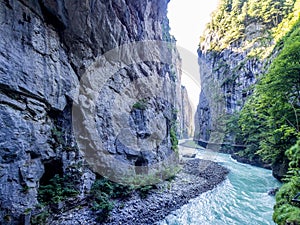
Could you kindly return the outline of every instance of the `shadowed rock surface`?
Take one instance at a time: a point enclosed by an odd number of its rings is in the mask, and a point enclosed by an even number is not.
[[[80,127],[89,123],[84,114],[84,109],[74,111],[73,104],[92,98],[94,104],[86,104],[87,110],[95,105],[95,126],[94,135],[101,141],[106,155],[132,166],[141,165],[147,167],[155,163],[164,161],[171,153],[170,126],[182,117],[174,112],[181,112],[180,60],[172,38],[169,33],[167,14],[167,0],[141,1],[109,0],[90,0],[86,1],[76,0],[0,0],[0,7],[0,185],[0,224],[28,224],[35,211],[39,186],[48,184],[55,175],[63,176],[67,174],[74,181],[79,200],[84,198],[94,182],[95,174],[84,160],[82,149],[92,146],[86,131],[76,136],[82,138],[79,145],[73,131],[80,132]],[[122,64],[117,57],[107,57],[104,65],[95,63],[100,56],[122,45],[134,42],[154,40],[168,43],[169,49],[161,49],[160,54],[168,56],[168,62],[160,62],[144,61],[129,65]],[[107,66],[111,68],[121,67],[120,69],[111,75],[107,71],[107,80],[97,92],[98,97],[93,99],[87,89],[84,95],[78,91],[80,83],[88,72]],[[139,51],[144,58],[151,58],[152,51],[146,48]],[[126,130],[118,133],[125,123]],[[142,100],[144,107],[138,106]],[[176,133],[182,128],[178,127]],[[125,120],[122,113],[126,115]]]

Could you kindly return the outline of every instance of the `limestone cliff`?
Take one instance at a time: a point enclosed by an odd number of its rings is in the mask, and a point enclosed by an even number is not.
[[[185,87],[183,86],[181,86],[181,110],[180,127],[181,129],[180,138],[186,139],[191,137],[193,136],[194,126],[194,114],[192,108],[187,91]]]
[[[199,56],[198,61],[200,69],[201,89],[200,99],[195,118],[195,130],[194,139],[204,145],[211,144],[219,150],[232,153],[245,147],[243,141],[239,136],[237,127],[238,127],[236,115],[242,108],[248,98],[252,94],[254,84],[258,81],[261,75],[268,71],[270,63],[276,56],[281,48],[275,48],[276,43],[289,31],[286,27],[296,21],[299,15],[295,10],[299,7],[295,5],[295,1],[264,1],[242,0],[233,1],[227,0],[221,0],[217,10],[213,13],[211,21],[201,39],[198,51]],[[261,163],[259,159],[254,159],[257,163]],[[286,164],[281,164],[286,168]]]
[[[112,162],[121,162],[129,167],[140,166],[144,172],[150,170],[151,166],[157,164],[166,166],[176,158],[171,148],[170,131],[176,123],[176,110],[181,108],[181,98],[180,75],[178,67],[179,57],[169,33],[168,20],[166,16],[168,0],[140,1],[114,0],[90,0],[86,1],[74,0],[0,0],[0,166],[0,224],[28,224],[38,203],[37,194],[40,185],[46,185],[56,175],[68,174],[75,181],[78,192],[76,199],[83,199],[95,180],[95,171],[104,169],[103,175],[109,176],[111,172],[123,174],[121,170],[114,170],[118,165],[106,165]],[[98,145],[102,145],[101,154],[110,157],[111,161],[106,161],[96,155],[95,150],[87,151]],[[90,164],[91,158],[95,158],[98,168]],[[133,174],[142,172],[132,169]]]

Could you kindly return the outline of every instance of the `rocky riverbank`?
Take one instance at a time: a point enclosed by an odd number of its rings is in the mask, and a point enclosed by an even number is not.
[[[169,213],[188,203],[189,200],[196,197],[204,192],[212,189],[225,180],[229,170],[214,162],[205,160],[195,159],[187,160],[182,166],[182,170],[176,176],[174,180],[170,181],[165,181],[160,184],[158,184],[156,189],[151,190],[147,197],[143,199],[136,193],[124,200],[116,200],[114,209],[111,212],[109,217],[104,224],[111,225],[128,224],[132,225],[153,224],[158,224],[160,220],[164,219]],[[86,207],[80,207],[63,213],[49,223],[50,224],[60,225],[91,224],[97,224],[95,212],[93,212]]]

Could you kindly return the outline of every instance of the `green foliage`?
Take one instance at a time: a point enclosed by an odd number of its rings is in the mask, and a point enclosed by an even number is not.
[[[249,53],[249,57],[258,57],[256,56],[264,57],[270,53],[269,46],[272,49],[273,44],[272,39],[278,40],[285,35],[287,31],[291,29],[295,22],[299,17],[298,9],[297,8],[300,3],[300,0],[280,0],[282,1],[270,0],[261,1],[253,0],[221,0],[218,9],[212,14],[212,20],[208,26],[209,31],[217,34],[217,38],[210,42],[211,50],[219,51],[224,49],[234,42],[241,40],[243,40],[246,49],[250,48],[252,49]],[[258,30],[249,29],[249,25],[254,23],[263,25],[265,28]],[[255,32],[260,34],[256,35],[247,42],[247,37],[253,35]],[[201,41],[206,40],[202,36]]]
[[[298,140],[296,144],[286,151],[286,155],[290,161],[289,166],[289,171],[292,176],[297,176],[299,175],[300,167],[300,140]]]
[[[291,201],[296,195],[296,194],[300,192],[300,138],[297,143],[292,147],[286,151],[286,154],[290,160],[290,164],[289,173],[286,179],[285,178],[286,183],[282,186],[276,196],[276,204],[274,210],[273,218],[276,223],[280,225],[291,224],[300,224],[300,205]]]
[[[275,164],[279,162],[282,158],[286,158],[290,161],[289,166],[289,171],[284,181],[286,182],[282,187],[276,196],[276,204],[274,208],[275,211],[273,217],[275,222],[282,225],[294,222],[300,222],[300,211],[299,206],[291,202],[292,198],[300,191],[300,143],[299,139],[300,135],[299,125],[300,111],[300,31],[300,21],[298,21],[288,34],[281,41],[280,46],[281,50],[270,66],[268,72],[261,79],[255,87],[253,95],[250,97],[242,110],[238,121],[241,128],[245,143],[248,146],[244,153],[250,156],[254,156],[258,154],[267,162]]]
[[[97,218],[98,222],[102,222],[106,220],[109,215],[110,212],[114,207],[113,199],[119,198],[120,199],[128,197],[132,192],[134,190],[132,186],[128,186],[116,183],[109,180],[105,178],[100,178],[95,181],[92,188],[90,193],[92,200],[92,210],[97,211],[98,216]]]
[[[9,222],[11,221],[11,216],[10,215],[6,215],[3,217],[4,221]]]
[[[140,100],[135,103],[134,104],[132,107],[134,109],[142,110],[146,110],[147,109],[147,105],[148,103],[146,99],[142,99]]]
[[[275,43],[280,43],[280,41],[285,35],[291,31],[291,30],[295,25],[299,19],[300,11],[300,1],[298,0],[288,0],[290,1],[286,1],[284,7],[283,7],[286,12],[289,12],[289,14],[284,18],[280,24],[272,29],[273,37],[274,37]],[[290,10],[293,6],[293,10],[292,11]]]
[[[133,187],[117,183],[111,181],[106,178],[99,178],[101,179],[97,179],[93,185],[91,192],[91,193],[93,196],[97,196],[99,194],[104,193],[111,198],[124,198],[129,197],[133,190]]]
[[[266,74],[262,75],[253,90],[253,94],[247,101],[239,115],[234,115],[224,119],[227,126],[227,134],[240,134],[243,141],[247,148],[237,154],[251,158],[261,157],[267,163],[276,164],[286,157],[290,162],[286,182],[277,194],[274,219],[277,224],[287,224],[293,221],[300,223],[300,214],[299,207],[290,201],[299,191],[300,174],[299,173],[300,143],[295,144],[300,137],[300,50],[300,0],[267,0],[263,1],[251,0],[221,0],[218,8],[213,14],[213,18],[207,29],[210,40],[210,49],[215,55],[230,46],[234,47],[239,46],[243,51],[248,53],[246,60],[267,58],[271,54],[276,57],[272,62]],[[243,64],[228,72],[224,69],[226,65],[217,64],[215,71],[226,75],[223,84],[232,83],[235,79],[235,75],[244,68]]]
[[[152,185],[147,185],[145,186],[141,186],[139,189],[140,196],[141,198],[145,198],[147,197],[149,192],[150,192],[151,188],[152,190],[154,186]]]
[[[138,190],[139,190],[140,187],[142,187],[154,184],[161,182],[161,177],[156,174],[152,173],[154,174],[137,174],[137,175],[126,178],[126,180],[125,182],[131,185],[133,189]]]
[[[62,130],[61,129],[56,127],[57,126],[54,126],[51,131],[52,135],[53,139],[54,137],[55,142],[53,143],[54,147],[57,147],[63,144],[64,143],[63,134]]]
[[[56,174],[49,182],[47,185],[41,185],[38,191],[38,199],[40,203],[46,205],[50,203],[57,203],[65,200],[68,198],[77,196],[79,193],[72,178],[66,175],[62,177],[60,175]]]
[[[26,184],[24,187],[23,185],[22,192],[24,193],[28,193],[30,189],[30,186],[29,188]]]
[[[276,59],[272,63],[267,74],[264,75],[256,86],[253,94],[246,104],[241,112],[239,122],[247,148],[247,151],[262,156],[265,161],[274,163],[279,159],[285,156],[285,151],[291,147],[296,141],[299,134],[300,98],[300,54],[299,50],[300,46],[300,30],[294,28],[290,34],[284,40],[284,44],[282,50]],[[295,26],[299,28],[299,23]]]
[[[37,225],[46,224],[46,222],[48,218],[50,215],[49,211],[47,210],[45,210],[40,213],[36,215],[32,216],[30,221],[32,225]]]
[[[132,180],[132,184],[135,189],[139,192],[141,198],[146,198],[149,193],[151,190],[156,188],[156,185],[164,180],[170,181],[174,179],[176,175],[181,169],[179,166],[170,166],[164,168],[159,172],[154,174],[142,175],[136,175]]]
[[[162,178],[167,180],[168,181],[172,181],[174,178],[175,180],[176,174],[180,172],[181,168],[181,167],[177,165],[175,166],[170,166],[163,169],[160,175],[161,175]]]
[[[114,207],[114,199],[123,199],[129,197],[134,191],[138,192],[141,198],[146,198],[150,191],[156,187],[155,184],[161,182],[161,177],[167,177],[170,179],[174,178],[175,174],[180,170],[176,167],[163,170],[162,174],[149,174],[143,175],[139,174],[132,177],[128,177],[124,182],[128,185],[113,182],[103,177],[96,180],[91,190],[90,195],[92,202],[91,209],[97,212],[97,218],[98,222],[104,222],[108,217],[111,211]]]
[[[171,144],[172,144],[171,148],[174,152],[178,153],[178,140],[176,132],[176,129],[173,125],[170,130],[170,136]]]

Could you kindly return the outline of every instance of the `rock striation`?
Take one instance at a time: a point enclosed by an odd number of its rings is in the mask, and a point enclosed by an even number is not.
[[[94,135],[99,139],[106,155],[131,166],[141,166],[147,168],[154,164],[175,162],[174,157],[167,161],[173,154],[171,147],[170,130],[177,120],[176,110],[183,110],[183,130],[186,135],[190,134],[190,110],[185,97],[181,98],[180,74],[179,70],[180,60],[173,39],[170,35],[167,16],[167,0],[142,1],[110,0],[67,1],[63,0],[0,0],[0,164],[0,224],[28,224],[38,204],[37,193],[40,185],[47,185],[50,179],[57,175],[68,174],[74,180],[79,191],[78,198],[83,199],[95,180],[95,168],[85,161],[84,150],[91,146],[90,129],[81,134],[80,126],[85,126],[91,122],[85,117],[88,110],[93,110]],[[85,76],[93,77],[99,69],[106,68],[101,88],[90,90],[84,88],[93,86],[93,79],[88,80]],[[106,53],[113,51],[126,44],[131,44],[138,42],[145,42],[136,51],[130,47],[114,55]],[[153,54],[158,52],[163,60],[153,60]],[[105,61],[98,61],[99,57],[104,57]],[[74,104],[82,106],[74,110]],[[151,44],[157,49],[152,51]],[[133,61],[136,56],[140,61]]]

